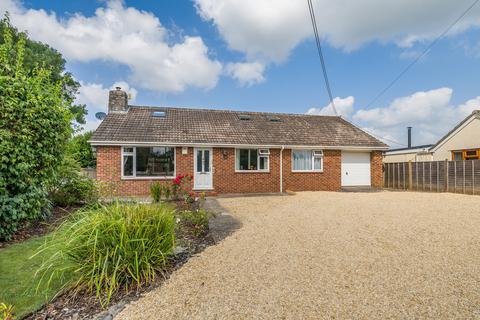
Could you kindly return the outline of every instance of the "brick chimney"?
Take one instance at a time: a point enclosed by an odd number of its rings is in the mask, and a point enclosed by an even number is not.
[[[119,87],[117,87],[113,90],[110,90],[109,95],[108,107],[108,111],[109,113],[120,112],[127,112],[128,110],[128,94]]]

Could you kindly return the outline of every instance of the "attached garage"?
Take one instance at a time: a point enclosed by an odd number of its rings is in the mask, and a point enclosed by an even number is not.
[[[341,170],[341,186],[371,186],[371,157],[370,152],[352,152],[342,151]]]

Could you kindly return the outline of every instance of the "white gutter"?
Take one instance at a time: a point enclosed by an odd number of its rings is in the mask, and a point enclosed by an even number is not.
[[[333,146],[311,145],[287,145],[243,144],[235,144],[213,143],[188,143],[166,142],[162,142],[158,141],[154,142],[146,142],[124,141],[98,141],[91,140],[87,141],[93,146],[163,146],[176,146],[209,147],[241,148],[244,147],[273,148],[279,148],[307,149],[346,150],[359,150],[366,151],[379,150],[381,151],[388,150],[388,147],[374,147],[352,146]]]
[[[282,145],[280,152],[280,193],[283,193],[283,151],[285,147],[283,146]]]

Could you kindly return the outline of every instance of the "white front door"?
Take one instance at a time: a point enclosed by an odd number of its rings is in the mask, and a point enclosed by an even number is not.
[[[212,148],[194,148],[194,189],[200,190],[213,189],[212,168]]]
[[[371,186],[370,152],[348,152],[342,151],[341,170],[341,182],[342,186]]]

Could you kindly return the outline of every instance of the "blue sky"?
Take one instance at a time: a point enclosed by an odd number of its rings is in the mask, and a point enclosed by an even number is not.
[[[93,116],[96,111],[106,111],[106,92],[118,82],[134,96],[132,104],[219,108],[243,110],[297,113],[331,114],[308,14],[306,1],[277,0],[256,0],[96,1],[0,0],[0,11],[10,10],[13,23],[27,31],[33,39],[48,43],[62,52],[67,60],[67,68],[83,85],[78,101],[87,104],[90,113],[87,128],[94,128],[98,124]],[[392,140],[405,143],[406,126],[414,126],[414,143],[432,143],[473,110],[480,109],[480,97],[478,75],[480,68],[480,9],[477,5],[430,52],[374,104],[367,109],[368,103],[420,52],[470,5],[473,1],[424,0],[420,6],[416,1],[407,0],[394,4],[379,0],[366,0],[345,4],[321,0],[314,1],[332,89],[342,116],[398,147]]]

